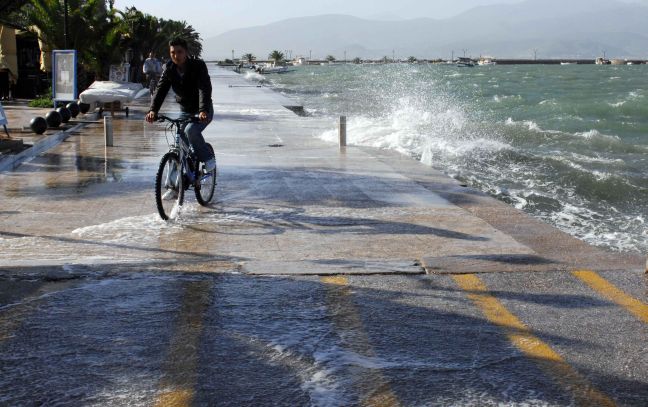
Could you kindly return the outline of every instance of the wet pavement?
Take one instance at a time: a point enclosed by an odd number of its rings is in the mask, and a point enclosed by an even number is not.
[[[0,173],[0,405],[308,405],[321,406],[520,405],[616,405],[641,406],[648,405],[648,285],[642,255],[611,253],[591,247],[397,153],[354,147],[341,150],[315,137],[335,123],[296,115],[285,107],[293,103],[265,88],[252,87],[236,74],[213,69],[215,120],[204,133],[216,149],[219,172],[216,203],[201,208],[190,193],[178,219],[164,223],[156,213],[152,188],[157,164],[167,147],[162,126],[142,123],[144,103],[127,118],[116,118],[114,147],[104,147],[102,127],[92,124],[13,171]]]

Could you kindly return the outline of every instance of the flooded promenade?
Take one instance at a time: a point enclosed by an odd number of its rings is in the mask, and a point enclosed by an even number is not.
[[[343,149],[314,137],[335,124],[292,113],[290,101],[233,73],[212,68],[216,117],[203,135],[215,148],[219,171],[216,200],[211,207],[201,208],[190,193],[177,221],[161,222],[156,212],[153,191],[157,164],[167,148],[163,126],[143,124],[144,105],[115,120],[114,147],[104,147],[103,127],[92,123],[13,171],[0,173],[0,405],[117,405],[140,406],[239,405],[388,406],[451,405],[594,405],[645,406],[648,402],[648,288],[644,256],[609,252],[586,244],[396,152],[351,146]]]

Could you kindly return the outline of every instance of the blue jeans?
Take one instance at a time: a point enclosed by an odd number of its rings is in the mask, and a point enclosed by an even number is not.
[[[214,113],[213,108],[211,106],[207,116],[207,121],[201,122],[190,123],[185,127],[184,132],[199,161],[205,162],[212,158],[214,158],[205,141],[202,135],[202,131],[207,127],[212,120]],[[183,112],[180,117],[185,118],[192,117],[192,114]]]

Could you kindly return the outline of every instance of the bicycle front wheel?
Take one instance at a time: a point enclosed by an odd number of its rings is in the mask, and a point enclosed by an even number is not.
[[[216,166],[211,172],[205,172],[203,169],[205,164],[201,162],[199,174],[200,178],[198,183],[195,188],[196,199],[200,205],[205,206],[211,202],[214,196],[217,176],[217,170]],[[207,146],[211,153],[211,155],[215,157],[213,147],[207,142]]]
[[[171,150],[162,157],[156,176],[155,193],[156,203],[159,214],[163,220],[167,220],[176,216],[183,203],[184,197],[184,188],[180,160],[178,154]]]

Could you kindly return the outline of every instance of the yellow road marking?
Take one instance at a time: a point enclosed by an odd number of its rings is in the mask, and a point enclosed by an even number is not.
[[[194,394],[192,389],[179,389],[177,390],[171,391],[160,394],[156,402],[156,406],[173,407],[181,407],[190,406],[193,399]]]
[[[194,397],[194,390],[197,374],[199,342],[203,327],[203,320],[209,304],[212,285],[211,281],[196,281],[186,283],[182,300],[182,305],[176,322],[176,326],[163,367],[164,376],[160,384],[161,390],[155,402],[155,407],[187,407],[192,404]]]
[[[648,324],[648,305],[628,295],[593,271],[587,270],[573,271],[572,274],[584,282],[595,291],[602,295],[607,299],[625,308],[640,320]]]
[[[327,292],[332,319],[339,330],[344,333],[343,338],[344,346],[360,355],[371,358],[376,356],[368,337],[363,328],[363,324],[352,298],[352,294],[347,276],[322,276],[320,281],[330,286],[338,286],[329,288]],[[378,369],[370,369],[360,368],[357,373],[358,387],[363,394],[361,398],[361,405],[369,407],[396,407],[401,405],[398,399],[391,389],[389,383]]]
[[[345,276],[325,276],[321,278],[321,281],[326,284],[329,284],[343,286],[347,286],[348,284],[348,278]]]
[[[474,274],[452,276],[456,283],[464,290],[468,292],[468,296],[473,302],[484,314],[489,321],[504,328],[508,338],[518,349],[538,363],[542,369],[555,379],[560,385],[573,392],[576,404],[580,406],[615,406],[615,402],[607,396],[594,388],[592,384],[564,361],[562,357],[547,344],[533,334],[530,329],[504,307],[502,303],[490,294],[484,283]]]

